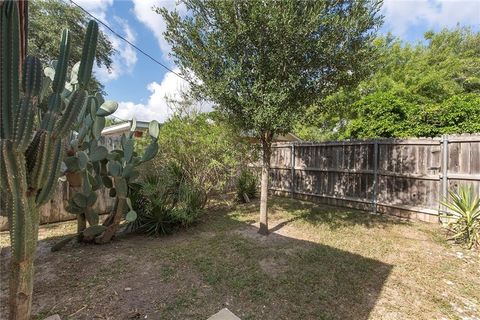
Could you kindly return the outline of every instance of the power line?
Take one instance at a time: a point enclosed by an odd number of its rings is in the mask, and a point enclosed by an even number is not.
[[[131,46],[144,55],[167,70],[183,80],[187,82],[189,82],[188,80],[162,63],[152,56],[125,38],[118,33],[108,25],[93,15],[82,7],[72,0],[69,0],[71,3],[80,9],[95,20],[102,25],[119,38],[126,42]]]

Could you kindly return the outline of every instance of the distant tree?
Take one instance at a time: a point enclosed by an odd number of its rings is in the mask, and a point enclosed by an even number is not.
[[[184,74],[192,83],[192,90],[201,96],[209,99],[215,103],[217,109],[225,113],[231,122],[245,131],[254,132],[261,142],[263,152],[262,165],[260,219],[260,234],[268,234],[267,213],[267,197],[270,166],[271,143],[274,135],[288,132],[310,104],[342,87],[349,87],[356,84],[369,73],[373,52],[372,39],[383,18],[379,15],[380,1],[359,0],[355,1],[306,1],[294,0],[274,1],[252,0],[182,0],[188,11],[183,17],[176,11],[170,12],[166,9],[156,8],[167,23],[166,39],[172,46],[172,55]]]
[[[63,1],[53,0],[29,0],[28,50],[30,54],[39,58],[44,62],[48,62],[54,59],[58,56],[58,39],[63,29],[68,28],[71,32],[72,43],[80,43],[84,37],[89,18],[82,10]],[[112,56],[115,52],[111,43],[104,33],[100,31],[96,55],[96,62],[99,67],[102,65],[110,69],[112,62]],[[70,54],[72,66],[75,62],[80,61],[82,46],[71,46],[71,54]],[[103,91],[103,86],[96,79],[92,77],[89,91]]]
[[[378,51],[377,70],[371,78],[360,83],[356,89],[348,92],[341,89],[318,105],[335,106],[329,109],[315,109],[310,111],[320,123],[312,123],[306,128],[300,124],[299,132],[306,132],[310,126],[317,128],[326,136],[338,138],[403,137],[437,136],[441,134],[479,132],[480,102],[480,32],[474,32],[467,28],[459,27],[451,30],[445,29],[436,33],[428,31],[425,35],[425,42],[410,45],[390,36],[380,38],[375,41]],[[332,119],[330,126],[322,130],[323,118]],[[340,112],[347,110],[351,112]]]

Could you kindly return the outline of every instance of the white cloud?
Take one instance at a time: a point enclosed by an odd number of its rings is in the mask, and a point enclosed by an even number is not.
[[[109,7],[113,5],[113,0],[77,0],[75,2],[87,11],[89,12],[97,18],[103,21],[105,21],[106,17],[106,13]]]
[[[480,1],[476,0],[385,0],[382,10],[385,17],[385,24],[388,30],[392,31],[396,36],[405,36],[409,28],[424,24],[428,29],[443,27],[454,27],[458,23],[462,25],[467,25],[480,26]]]
[[[165,39],[163,35],[166,29],[166,24],[161,15],[160,15],[153,11],[153,7],[164,7],[170,10],[177,9],[180,13],[184,13],[187,11],[183,5],[177,5],[175,0],[170,0],[166,1],[150,0],[133,0],[134,8],[133,10],[136,18],[150,29],[157,40],[159,47],[163,54],[164,59],[168,59],[168,54],[171,48]]]
[[[101,82],[107,82],[118,78],[123,74],[132,72],[137,62],[137,54],[134,48],[124,41],[107,31],[105,32],[111,42],[113,47],[117,51],[112,60],[112,64],[110,72],[103,66],[95,70]],[[118,17],[114,17],[115,24],[122,28],[122,36],[132,43],[136,43],[136,34],[127,21]]]
[[[171,72],[167,72],[164,77],[161,83],[153,82],[148,85],[147,88],[151,93],[148,100],[145,104],[128,101],[119,103],[119,107],[114,115],[121,119],[130,119],[134,117],[139,120],[146,121],[156,120],[160,122],[163,122],[173,115],[174,110],[172,110],[170,105],[167,104],[166,97],[170,99],[181,99],[181,92],[187,91],[189,87],[187,82],[181,79]],[[212,103],[205,103],[198,106],[199,111],[212,111]],[[173,71],[178,72],[178,69]]]

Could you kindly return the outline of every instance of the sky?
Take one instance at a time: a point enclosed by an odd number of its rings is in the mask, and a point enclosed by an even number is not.
[[[130,119],[135,116],[137,120],[147,121],[156,120],[163,122],[173,113],[165,101],[165,97],[178,98],[179,92],[188,88],[187,84],[173,73],[158,65],[112,34],[104,30],[117,52],[113,58],[113,68],[109,71],[104,68],[96,68],[94,72],[105,87],[108,99],[120,102],[115,116],[121,119]],[[174,71],[178,70],[169,55],[171,50],[163,36],[166,26],[161,16],[151,9],[156,6],[185,11],[184,7],[178,7],[175,0],[77,0],[76,2],[92,14],[110,26],[124,37],[160,61]],[[480,0],[384,0],[382,11],[385,23],[379,32],[385,34],[389,32],[407,42],[413,43],[421,41],[425,32],[431,30],[439,30],[445,27],[470,26],[476,31],[480,31]],[[206,112],[212,105],[205,104]]]

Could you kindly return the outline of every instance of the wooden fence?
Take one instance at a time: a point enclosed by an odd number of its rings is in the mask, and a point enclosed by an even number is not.
[[[403,140],[397,139],[385,139],[316,143],[290,143],[274,144],[272,152],[270,189],[274,194],[288,195],[298,198],[318,201],[324,203],[390,214],[432,222],[437,222],[439,218],[440,200],[447,196],[449,189],[462,184],[472,184],[476,193],[480,193],[480,135],[468,135],[446,136],[438,138],[424,138]]]
[[[280,143],[273,146],[271,166],[270,190],[276,194],[293,196],[297,198],[318,201],[324,203],[386,213],[433,222],[438,222],[439,200],[447,195],[448,189],[463,184],[472,183],[476,192],[480,194],[480,134],[474,135],[444,136],[440,138],[399,140],[391,139],[315,143]],[[41,224],[75,219],[76,216],[65,211],[64,206],[68,197],[68,182],[60,182],[52,200],[41,209]],[[112,202],[106,191],[100,191],[95,210],[104,213],[110,209]],[[105,138],[104,145],[112,150],[119,143],[118,138]],[[6,217],[0,217],[0,231],[9,229]]]

